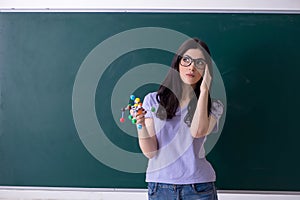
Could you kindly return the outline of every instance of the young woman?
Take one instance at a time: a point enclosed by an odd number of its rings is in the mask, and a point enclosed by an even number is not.
[[[220,109],[223,106],[220,101],[212,102],[209,92],[212,76],[212,61],[210,57],[210,52],[208,47],[204,42],[194,38],[186,41],[180,46],[173,59],[170,70],[157,92],[151,93],[144,98],[143,107],[148,110],[155,106],[157,113],[146,112],[136,116],[137,120],[137,124],[141,124],[142,128],[138,129],[139,145],[144,155],[149,159],[146,177],[146,182],[148,182],[148,194],[149,200],[187,199],[190,200],[196,199],[201,200],[213,200],[217,199],[217,194],[214,183],[216,179],[215,173],[210,163],[206,160],[203,146],[207,135],[217,130],[217,122],[221,116]]]

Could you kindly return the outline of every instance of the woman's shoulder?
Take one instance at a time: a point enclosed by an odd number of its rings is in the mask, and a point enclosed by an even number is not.
[[[156,102],[157,101],[156,96],[157,96],[157,92],[152,92],[148,93],[144,98],[144,102],[146,99],[147,101]]]
[[[152,110],[152,108],[155,108],[156,111],[157,107],[158,104],[156,96],[157,96],[157,92],[150,92],[152,93],[148,93],[144,98],[143,103],[143,107],[147,110]],[[149,112],[147,113],[152,113],[150,112]]]
[[[212,99],[211,109],[210,112],[218,119],[220,118],[224,111],[224,105],[221,100],[217,99]]]

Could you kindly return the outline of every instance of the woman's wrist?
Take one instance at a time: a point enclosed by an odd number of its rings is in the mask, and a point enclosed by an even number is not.
[[[202,107],[204,103],[205,106],[206,105],[208,101],[207,102],[209,95],[209,90],[204,90],[200,92],[200,95],[198,99],[198,106]]]
[[[138,138],[141,139],[146,139],[150,137],[147,130],[145,126],[141,126],[143,127],[140,129],[138,129],[137,133],[138,131]]]
[[[207,87],[203,87],[203,89],[201,86],[200,91],[200,95],[208,95],[209,93],[209,89]]]

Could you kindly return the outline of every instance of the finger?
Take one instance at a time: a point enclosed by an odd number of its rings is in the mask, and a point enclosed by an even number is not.
[[[210,81],[211,79],[210,71],[209,70],[207,65],[206,64],[205,70],[205,74],[204,75],[206,80]]]
[[[145,120],[145,118],[143,117],[139,118],[135,118],[137,119],[137,124],[144,124]]]
[[[204,70],[203,74],[204,72],[204,76],[206,76],[207,72],[209,71],[208,68],[207,64],[206,63]]]
[[[146,118],[145,117],[145,115],[143,114],[139,115],[137,115],[136,118],[138,120]]]
[[[130,113],[132,116],[134,113],[134,112],[131,108]]]
[[[136,118],[138,120],[144,117],[143,115],[137,115]]]

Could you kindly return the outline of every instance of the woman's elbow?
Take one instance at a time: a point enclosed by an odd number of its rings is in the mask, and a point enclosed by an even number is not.
[[[143,153],[145,157],[148,157],[146,158],[151,159],[157,155],[157,151],[153,151],[155,152],[145,152]]]
[[[193,138],[200,138],[205,136],[209,134],[208,129],[209,128],[199,128],[198,130],[192,131],[191,130],[191,134]]]

